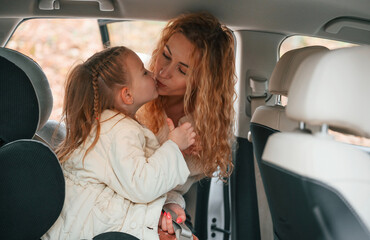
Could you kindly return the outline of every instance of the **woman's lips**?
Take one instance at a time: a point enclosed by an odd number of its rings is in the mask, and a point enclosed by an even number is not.
[[[162,83],[157,79],[157,86],[160,87],[165,87],[167,86]]]

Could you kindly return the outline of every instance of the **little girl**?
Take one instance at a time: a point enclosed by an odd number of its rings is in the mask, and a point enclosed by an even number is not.
[[[154,134],[135,120],[135,113],[141,106],[157,97],[156,82],[152,73],[145,69],[139,57],[132,51],[124,47],[114,47],[102,51],[89,58],[86,62],[75,67],[68,76],[63,112],[67,132],[66,137],[57,150],[57,154],[62,164],[66,183],[66,196],[61,215],[49,231],[44,235],[42,239],[89,239],[101,233],[112,231],[126,232],[140,239],[158,239],[158,223],[167,192],[188,179],[189,171],[181,151],[193,144],[195,135],[190,123],[186,123],[175,129],[172,122],[169,118],[168,123],[171,130],[167,141],[160,146]]]

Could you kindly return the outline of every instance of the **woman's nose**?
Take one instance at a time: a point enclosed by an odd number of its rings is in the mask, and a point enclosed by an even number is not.
[[[168,66],[162,66],[162,67],[159,71],[159,76],[164,78],[168,78],[170,77],[172,73],[171,74],[171,69],[170,65],[166,65]]]

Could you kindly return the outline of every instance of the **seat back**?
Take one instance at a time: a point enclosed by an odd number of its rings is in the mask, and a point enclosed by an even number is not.
[[[252,117],[250,127],[254,153],[263,184],[264,182],[264,165],[261,161],[262,154],[269,136],[275,132],[286,131],[291,131],[299,127],[299,123],[286,117],[285,107],[280,104],[277,104],[272,106],[261,106],[256,109]],[[269,92],[281,96],[287,96],[292,79],[298,68],[307,57],[319,52],[328,51],[327,48],[319,46],[313,46],[292,50],[286,53],[281,57],[273,71],[272,75],[269,82]],[[259,199],[259,204],[260,216],[264,212],[268,212],[267,207],[270,210],[274,232],[278,232],[279,225],[274,212],[275,211],[271,203],[268,204],[270,206],[262,206],[267,204],[263,199]],[[260,226],[268,227],[266,222],[272,222],[267,215]],[[267,193],[266,198],[269,203],[269,197]],[[256,169],[256,174],[258,177],[258,169]],[[263,187],[266,188],[265,183]],[[273,230],[267,230],[271,232]]]
[[[289,94],[289,103],[287,107],[287,116],[293,120],[323,127],[322,131],[317,133],[297,132],[276,133],[269,137],[262,158],[264,166],[264,178],[266,189],[273,207],[276,223],[277,236],[281,239],[370,239],[370,210],[368,203],[370,196],[370,156],[362,149],[336,141],[327,133],[328,127],[334,128],[340,131],[366,137],[370,137],[370,111],[365,110],[369,102],[368,98],[370,69],[368,65],[370,61],[370,46],[335,50],[314,54],[306,59],[298,69],[293,79]],[[346,100],[339,105],[338,96],[346,96]]]
[[[6,48],[0,48],[0,171],[0,239],[38,239],[53,225],[60,213],[64,203],[65,187],[64,177],[58,159],[52,150],[46,145],[38,141],[31,140],[37,130],[41,129],[48,119],[52,108],[52,96],[48,82],[40,67],[31,59],[20,53]]]
[[[29,139],[33,137],[36,131],[40,129],[45,124],[49,117],[53,106],[53,100],[51,91],[46,77],[37,64],[31,59],[22,54],[12,50],[4,48],[0,48],[0,66],[1,78],[0,112],[1,110],[0,121],[1,126],[0,138],[3,143],[7,143],[19,139]]]

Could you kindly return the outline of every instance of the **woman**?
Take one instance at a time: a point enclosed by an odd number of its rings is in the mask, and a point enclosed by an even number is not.
[[[231,174],[233,167],[231,156],[231,145],[233,134],[233,127],[234,115],[233,104],[235,97],[234,87],[235,83],[234,48],[234,41],[231,31],[220,23],[215,17],[207,13],[192,13],[182,15],[169,21],[162,33],[161,38],[152,56],[150,67],[156,77],[158,88],[159,97],[143,106],[138,115],[138,119],[155,133],[160,142],[165,141],[169,130],[166,123],[166,117],[171,118],[176,126],[186,121],[191,121],[197,135],[196,143],[183,153],[191,173],[186,183],[177,187],[167,195],[166,206],[176,213],[179,218],[175,220],[182,223],[187,218],[184,211],[185,203],[182,194],[186,193],[193,183],[205,177],[212,177],[216,171],[219,178],[224,179]],[[165,214],[166,217],[161,217],[160,224],[163,231],[173,234],[172,217]]]

